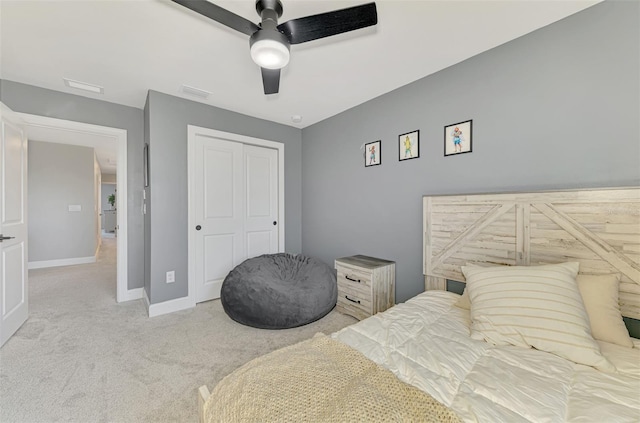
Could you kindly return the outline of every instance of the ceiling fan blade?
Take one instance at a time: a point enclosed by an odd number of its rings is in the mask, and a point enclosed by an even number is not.
[[[280,69],[271,69],[261,68],[264,90],[264,95],[275,94],[279,92],[280,73]]]
[[[362,5],[291,20],[278,25],[278,30],[284,34],[289,39],[291,44],[298,44],[355,30],[363,28],[377,24],[377,12],[375,2]]]
[[[202,15],[218,22],[224,25],[247,35],[251,35],[261,28],[252,22],[221,7],[204,0],[171,0],[174,2]]]

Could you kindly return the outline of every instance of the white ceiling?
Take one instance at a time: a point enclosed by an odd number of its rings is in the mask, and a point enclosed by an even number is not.
[[[104,0],[56,1],[0,0],[1,78],[140,108],[144,107],[147,90],[154,90],[299,128],[305,127],[577,12],[598,2],[597,0],[577,1],[558,0],[546,1],[527,0],[419,1],[378,0],[378,26],[291,47],[291,63],[283,70],[279,94],[268,96],[263,95],[260,69],[251,61],[247,37],[169,1],[151,0],[108,1]],[[367,1],[283,0],[284,14],[279,22],[363,3]],[[253,0],[217,1],[216,3],[254,22],[258,22]],[[104,95],[92,94],[65,87],[64,77],[103,86]],[[209,91],[213,94],[205,101],[179,92],[183,84]],[[291,115],[302,115],[302,123],[292,123]]]

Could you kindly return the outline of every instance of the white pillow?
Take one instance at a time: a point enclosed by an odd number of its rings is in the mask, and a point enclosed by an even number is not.
[[[594,339],[620,345],[629,348],[633,348],[633,344],[623,320],[619,305],[619,276],[614,274],[607,275],[578,275],[576,279],[590,323],[591,330]]]
[[[512,345],[524,347],[531,347],[557,355],[577,363],[595,367],[600,370],[615,371],[614,366],[601,354],[598,343],[592,338],[588,317],[575,280],[580,263],[573,262],[552,265],[530,266],[479,267],[470,265],[461,267],[466,279],[471,305],[471,337],[497,345]]]
[[[469,292],[465,285],[465,288],[463,292],[454,305],[457,307],[467,310],[470,310],[471,306],[468,293]]]
[[[597,341],[602,341],[615,344],[629,348],[633,348],[634,344],[624,323],[619,306],[619,276],[615,274],[597,275],[582,275],[578,274],[576,280],[589,320],[593,338]],[[454,305],[460,308],[470,310],[469,292],[467,288]]]

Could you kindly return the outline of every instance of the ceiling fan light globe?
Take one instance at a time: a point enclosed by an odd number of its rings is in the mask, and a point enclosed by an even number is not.
[[[287,46],[277,41],[268,39],[263,39],[254,42],[251,46],[250,50],[252,59],[256,64],[263,68],[270,69],[279,69],[284,67],[288,64],[290,57],[290,53]]]

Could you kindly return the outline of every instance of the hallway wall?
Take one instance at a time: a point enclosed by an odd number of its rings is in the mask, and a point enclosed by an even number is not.
[[[92,256],[95,261],[97,241],[96,232],[94,154],[94,148],[35,141],[30,140],[28,150],[28,168],[29,268],[48,267],[52,261],[69,260],[81,260],[86,263]]]

